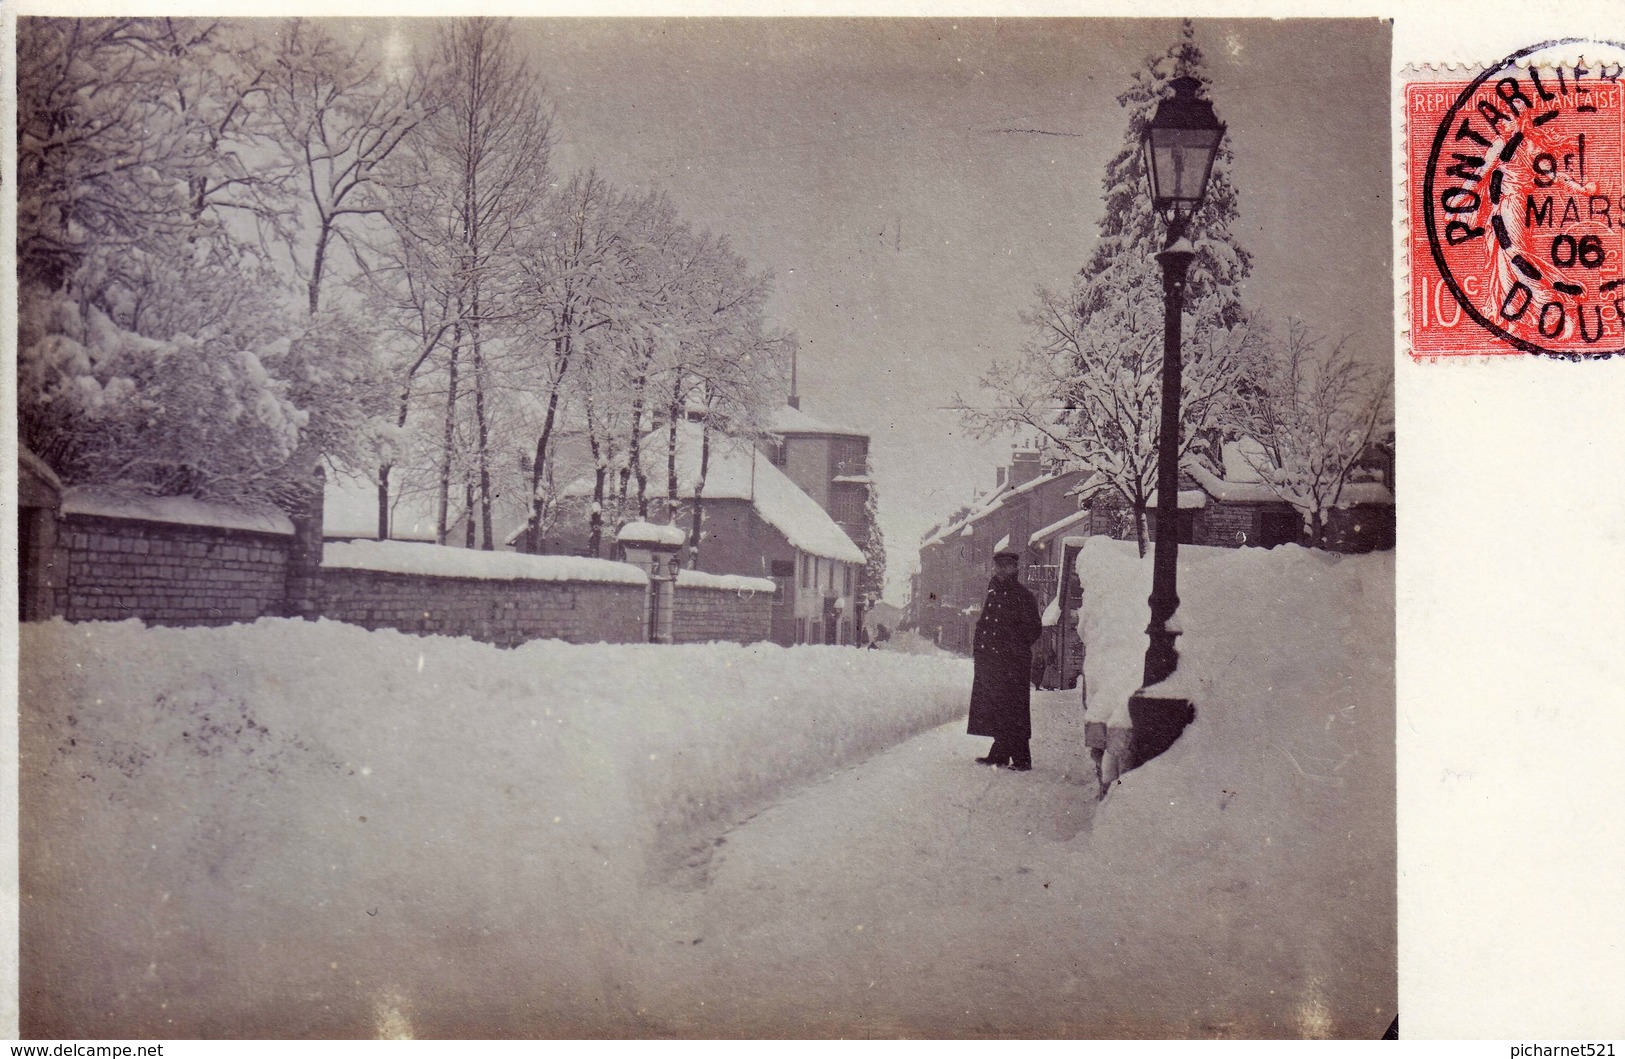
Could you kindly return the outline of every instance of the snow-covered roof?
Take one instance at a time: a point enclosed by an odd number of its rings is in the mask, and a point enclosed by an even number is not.
[[[761,517],[780,531],[793,546],[806,553],[843,562],[862,564],[865,560],[862,552],[822,508],[750,444],[712,433],[708,467],[702,495],[704,499],[739,499],[751,501]],[[678,424],[677,465],[679,499],[692,499],[698,477],[703,432],[701,424],[686,421]],[[667,433],[664,428],[649,433],[641,442],[641,459],[652,488],[663,495],[665,490]],[[564,488],[565,495],[579,497],[592,496],[593,478],[584,476]]]
[[[1089,496],[1098,491],[1107,484],[1106,479],[1097,472],[1091,472],[1078,481],[1065,495],[1074,496],[1081,498]]]
[[[922,541],[922,548],[939,542],[957,534],[964,536],[974,536],[974,523],[1000,506],[1010,491],[1007,483],[999,486],[989,494],[974,500],[972,508],[960,518],[953,519],[936,534]]]
[[[1180,510],[1192,510],[1205,508],[1207,501],[1207,493],[1200,489],[1193,490],[1179,490],[1178,495],[1178,506]],[[1153,489],[1148,498],[1147,505],[1147,511],[1154,511],[1157,506],[1157,491]]]
[[[868,432],[848,427],[830,424],[816,418],[799,409],[786,404],[782,406],[776,411],[771,428],[772,432],[779,435],[816,434],[868,437]]]
[[[291,536],[294,531],[292,523],[283,512],[268,507],[254,508],[187,497],[156,497],[124,492],[106,486],[73,486],[63,491],[61,511],[64,515],[84,515],[163,523],[202,526]]]
[[[371,539],[377,537],[378,515],[378,486],[366,476],[336,469],[329,474],[324,493],[323,536],[330,539]],[[405,492],[392,487],[390,498],[390,538],[397,540],[433,542],[437,535],[437,519],[432,498],[426,493],[414,491]],[[448,512],[448,524],[457,520],[458,512]]]
[[[1255,468],[1269,463],[1269,458],[1262,444],[1249,435],[1236,440],[1223,443],[1221,453],[1224,481],[1234,484],[1249,483],[1261,483],[1263,479]]]
[[[838,475],[832,479],[832,482],[843,484],[858,484],[867,485],[872,484],[872,479],[866,475]]]
[[[1010,549],[1010,535],[1007,533],[998,540],[994,546],[994,552],[997,553]]]
[[[734,574],[718,574],[688,569],[683,569],[678,572],[677,584],[681,587],[687,587],[738,591],[743,592],[774,592],[777,586],[774,580]]]
[[[667,545],[673,547],[680,547],[687,541],[687,533],[681,528],[674,525],[664,525],[635,521],[624,525],[615,537],[619,543],[642,543]]]
[[[1074,472],[1069,470],[1040,476],[1019,486],[1011,487],[1007,481],[996,488],[989,494],[974,501],[972,509],[962,517],[949,523],[936,533],[928,535],[922,542],[921,547],[928,547],[952,536],[957,532],[964,536],[974,536],[974,524],[1001,507],[1007,500],[1025,494]]]
[[[1286,502],[1270,485],[1258,480],[1256,471],[1252,481],[1236,481],[1220,478],[1198,463],[1193,462],[1186,465],[1185,469],[1201,486],[1204,491],[1218,501],[1245,503]],[[1343,486],[1339,502],[1344,505],[1363,504],[1391,505],[1395,502],[1392,493],[1382,484],[1375,482],[1350,482]]]
[[[1029,539],[1029,546],[1036,546],[1046,543],[1049,539],[1089,517],[1089,512],[1080,510],[1069,514],[1058,520],[1030,534]]]
[[[594,558],[475,550],[404,541],[357,541],[326,544],[322,564],[324,568],[358,569],[429,576],[473,578],[497,580],[584,581],[646,585],[649,577],[641,568],[630,564]]]
[[[1006,499],[1025,494],[1075,472],[1071,470],[1066,470],[1038,476],[1016,487],[1009,489],[1005,497],[1001,498],[1001,502]]]

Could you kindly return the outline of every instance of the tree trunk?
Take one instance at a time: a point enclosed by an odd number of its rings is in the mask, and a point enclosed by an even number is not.
[[[381,541],[388,539],[389,531],[389,477],[392,466],[388,463],[382,463],[379,468],[379,483],[377,489],[377,504],[378,522],[377,539]]]
[[[531,477],[531,493],[528,503],[530,512],[529,525],[530,551],[539,555],[541,535],[539,493],[551,434],[554,429],[563,381],[570,362],[573,346],[568,330],[571,315],[567,308],[564,317],[565,333],[556,340],[555,346],[558,370],[554,377],[543,425],[536,444]],[[595,435],[592,440],[596,460],[597,440]]]
[[[619,497],[621,512],[624,516],[631,476],[635,473],[639,482],[639,518],[645,517],[646,509],[645,495],[647,479],[641,464],[641,432],[645,390],[647,383],[647,375],[641,371],[634,382],[634,393],[629,440],[627,465],[620,470]]]
[[[698,566],[703,523],[703,491],[708,473],[710,428],[708,419],[702,426],[701,448],[698,475],[695,483],[689,545],[689,568],[698,570]]]
[[[489,460],[489,428],[486,416],[484,366],[480,342],[477,301],[475,303],[476,320],[471,326],[471,348],[474,364],[476,431],[476,453],[478,480],[477,498],[483,549],[489,551],[493,549],[493,538]],[[471,528],[474,520],[474,508],[470,506],[468,516]]]
[[[312,270],[307,290],[309,314],[314,316],[318,309],[321,282],[324,270],[326,249],[331,235],[331,218],[321,218],[314,249]]]
[[[447,542],[448,526],[449,491],[454,450],[456,401],[458,394],[458,360],[460,352],[461,324],[454,327],[453,342],[449,353],[448,368],[448,389],[442,441],[442,460],[438,482],[436,543],[443,545]]]
[[[588,551],[593,558],[602,558],[603,505],[605,497],[605,489],[607,477],[607,468],[601,464],[595,467],[595,479],[592,509],[590,513],[589,526],[590,526]],[[594,449],[598,448],[595,442]]]
[[[679,490],[677,475],[677,450],[679,430],[679,417],[682,412],[680,405],[681,384],[682,372],[677,370],[674,374],[674,381],[669,413],[667,448],[667,512],[668,520],[675,520],[678,506]]]
[[[1133,517],[1139,557],[1143,559],[1147,553],[1147,534],[1145,508],[1143,503],[1133,506]]]
[[[474,519],[475,491],[472,477],[465,477],[465,508],[464,519],[465,523],[464,538],[464,547],[469,550],[473,550],[477,543],[476,539]]]

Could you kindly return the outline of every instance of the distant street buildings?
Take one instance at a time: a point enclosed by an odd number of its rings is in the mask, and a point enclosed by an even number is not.
[[[945,649],[968,653],[995,552],[1011,547],[1023,554],[1022,578],[1045,609],[1046,633],[1038,652],[1048,663],[1048,682],[1072,687],[1082,664],[1073,621],[1083,589],[1072,572],[1077,551],[1089,535],[1135,540],[1134,514],[1116,491],[1094,472],[1061,469],[1034,449],[1014,448],[1008,466],[998,469],[994,489],[928,531],[920,544],[918,573],[913,576],[905,623]],[[1248,456],[1248,439],[1223,445],[1222,475],[1192,460],[1181,469],[1179,542],[1220,547],[1266,547],[1305,542],[1304,516],[1260,478]],[[1374,446],[1356,479],[1343,487],[1342,504],[1329,515],[1323,545],[1330,550],[1354,552],[1394,548],[1395,537],[1392,449]],[[1155,493],[1147,517],[1147,540],[1155,539]]]

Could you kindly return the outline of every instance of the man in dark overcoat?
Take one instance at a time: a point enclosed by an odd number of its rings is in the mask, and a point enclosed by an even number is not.
[[[1019,557],[1015,552],[999,552],[994,558],[994,575],[974,634],[974,676],[968,730],[970,735],[991,737],[995,740],[988,756],[975,759],[980,763],[1023,771],[1031,769],[1030,740],[1030,678],[1032,646],[1042,633],[1041,615],[1032,593],[1018,581]]]

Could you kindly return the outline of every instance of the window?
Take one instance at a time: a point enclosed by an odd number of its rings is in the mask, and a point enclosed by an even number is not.
[[[835,579],[835,562],[831,559],[827,564],[826,571],[827,569],[826,591],[830,593],[834,593]]]
[[[806,618],[798,618],[796,626],[796,643],[803,643],[807,642],[807,630],[808,622]]]
[[[809,575],[808,569],[810,564],[807,556],[798,553],[796,561],[800,568],[800,585],[803,589],[809,587],[808,579]]]
[[[788,597],[788,589],[795,575],[795,566],[793,560],[771,560],[770,565],[770,576],[775,583],[774,600],[776,604],[784,603]]]
[[[844,582],[844,589],[843,594],[849,597],[853,595],[853,571],[850,565],[843,566]]]
[[[865,520],[866,488],[849,484],[836,483],[831,489],[830,495],[831,517],[838,523],[845,525],[861,525]]]

